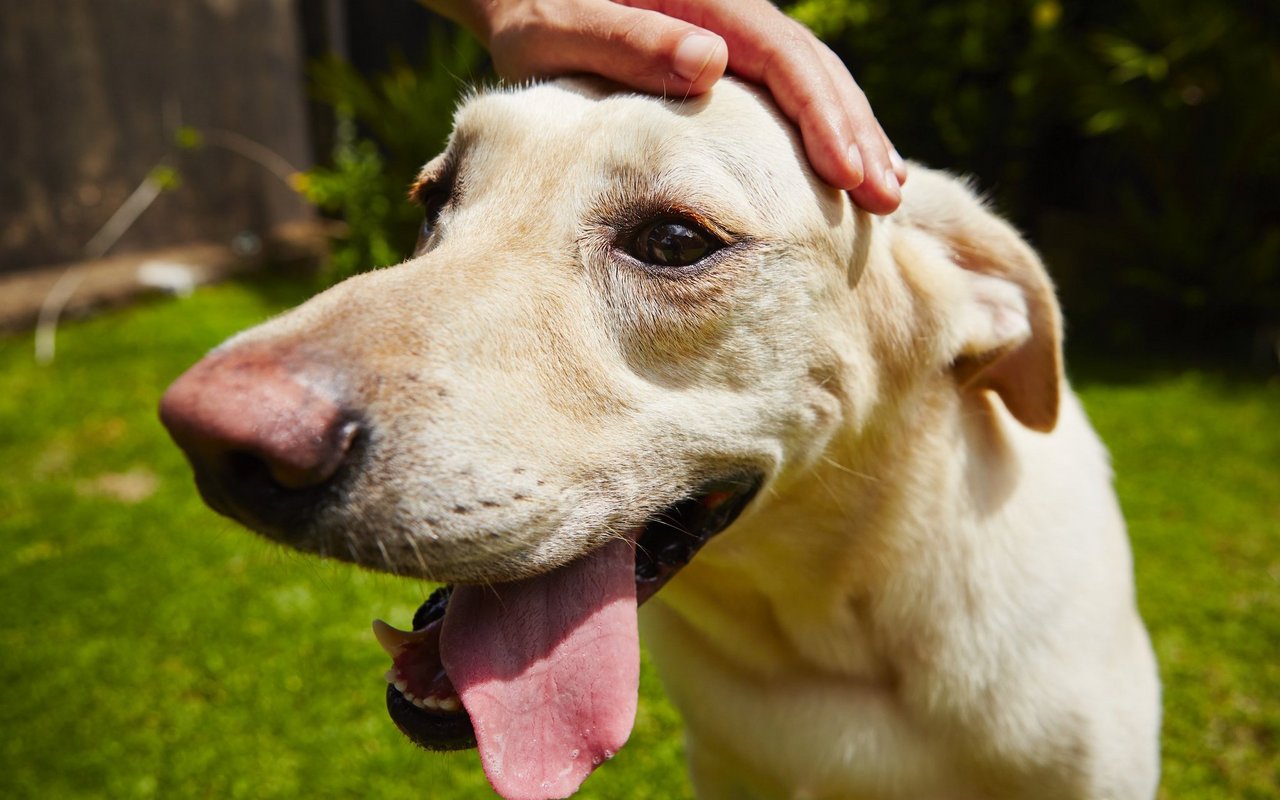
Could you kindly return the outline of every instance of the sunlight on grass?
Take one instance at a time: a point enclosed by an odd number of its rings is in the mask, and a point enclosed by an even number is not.
[[[1134,544],[1140,605],[1153,635],[1165,685],[1164,798],[1275,798],[1280,791],[1280,569],[1280,384],[1263,386],[1187,372],[1133,380],[1086,382],[1081,392],[1094,423],[1112,450],[1118,486]]]
[[[167,383],[220,339],[299,299],[297,291],[278,284],[234,284],[69,326],[61,334],[58,362],[43,369],[32,364],[30,337],[0,340],[0,450],[7,478],[0,484],[0,681],[0,797],[491,797],[473,753],[428,757],[405,742],[382,708],[384,657],[368,631],[373,616],[404,625],[427,592],[426,586],[297,556],[247,534],[208,511],[195,494],[186,464],[155,421],[155,404]],[[1165,798],[1275,797],[1280,719],[1280,555],[1277,548],[1280,388],[1184,372],[1118,380],[1086,375],[1079,385],[1091,413],[1114,452],[1120,490],[1133,529],[1142,606],[1154,635],[1166,683]],[[638,726],[629,747],[587,783],[583,798],[689,798],[677,720],[646,667]]]

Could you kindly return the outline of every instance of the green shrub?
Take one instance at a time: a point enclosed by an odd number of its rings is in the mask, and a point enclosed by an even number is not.
[[[790,12],[823,35],[848,63],[901,152],[931,164],[973,174],[1049,256],[1071,319],[1104,344],[1136,347],[1189,346],[1241,350],[1260,326],[1280,319],[1280,218],[1274,198],[1280,190],[1280,46],[1275,9],[1265,4],[1193,0],[1129,0],[1113,3],[1060,4],[1057,0],[931,2],[927,0],[808,0],[791,4]]]
[[[356,273],[399,262],[411,252],[421,215],[406,199],[408,186],[422,165],[442,149],[451,129],[452,112],[461,93],[488,77],[485,54],[478,42],[465,33],[437,27],[430,32],[429,61],[416,69],[401,59],[385,74],[368,79],[342,60],[328,59],[314,64],[311,73],[313,96],[334,109],[338,120],[337,140],[330,165],[313,168],[306,177],[304,191],[310,202],[346,221],[346,233],[336,242],[326,278],[332,283]]]

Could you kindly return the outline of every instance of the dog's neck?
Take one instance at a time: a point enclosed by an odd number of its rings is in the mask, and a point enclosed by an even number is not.
[[[894,682],[906,662],[928,658],[930,631],[943,628],[948,618],[964,613],[943,599],[964,596],[964,583],[974,578],[960,567],[968,561],[955,551],[979,535],[991,537],[991,522],[980,522],[1010,497],[1010,483],[1022,466],[1007,440],[1013,423],[990,395],[964,396],[939,383],[916,392],[860,434],[837,436],[809,467],[774,484],[755,510],[709,547],[657,598],[698,629],[697,634],[730,649],[746,638],[752,642],[751,652],[738,656],[762,676],[803,672],[879,685]],[[903,583],[902,575],[923,572],[922,580]],[[983,462],[985,474],[976,477],[968,467]],[[912,598],[901,597],[902,585],[915,586]]]

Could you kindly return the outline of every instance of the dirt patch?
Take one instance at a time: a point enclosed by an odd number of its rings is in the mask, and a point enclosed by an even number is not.
[[[158,487],[158,479],[155,473],[145,468],[134,468],[126,472],[118,473],[106,473],[77,483],[77,492],[83,496],[95,496],[106,497],[130,505],[140,503],[153,495]]]
[[[313,273],[327,256],[328,244],[335,231],[332,223],[311,221],[281,226],[263,239],[229,245],[200,243],[67,264],[59,264],[0,276],[0,333],[34,329],[42,306],[51,295],[65,294],[67,298],[60,319],[83,317],[101,309],[123,305],[155,293],[182,293],[198,285],[216,282],[268,268]]]

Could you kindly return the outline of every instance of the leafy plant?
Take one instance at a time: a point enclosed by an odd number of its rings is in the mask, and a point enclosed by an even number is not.
[[[324,210],[340,216],[346,222],[346,232],[335,244],[327,277],[332,283],[356,273],[398,262],[411,251],[420,215],[405,199],[407,187],[422,165],[442,149],[450,131],[452,110],[468,86],[487,77],[485,55],[478,42],[465,33],[436,28],[430,31],[429,62],[415,69],[401,59],[385,74],[368,79],[345,62],[334,58],[315,63],[311,74],[313,95],[334,109],[338,120],[337,140],[330,165],[313,168],[306,176],[302,187],[307,198]]]
[[[1055,0],[1020,0],[999,4],[971,0],[939,4],[926,0],[806,0],[790,4],[791,13],[820,33],[845,58],[901,152],[928,163],[973,174],[1050,256],[1071,317],[1105,344],[1140,348],[1188,346],[1241,351],[1257,329],[1280,319],[1280,219],[1274,199],[1280,189],[1280,37],[1275,36],[1279,16],[1267,4],[1190,0],[1150,0],[1064,5]]]

